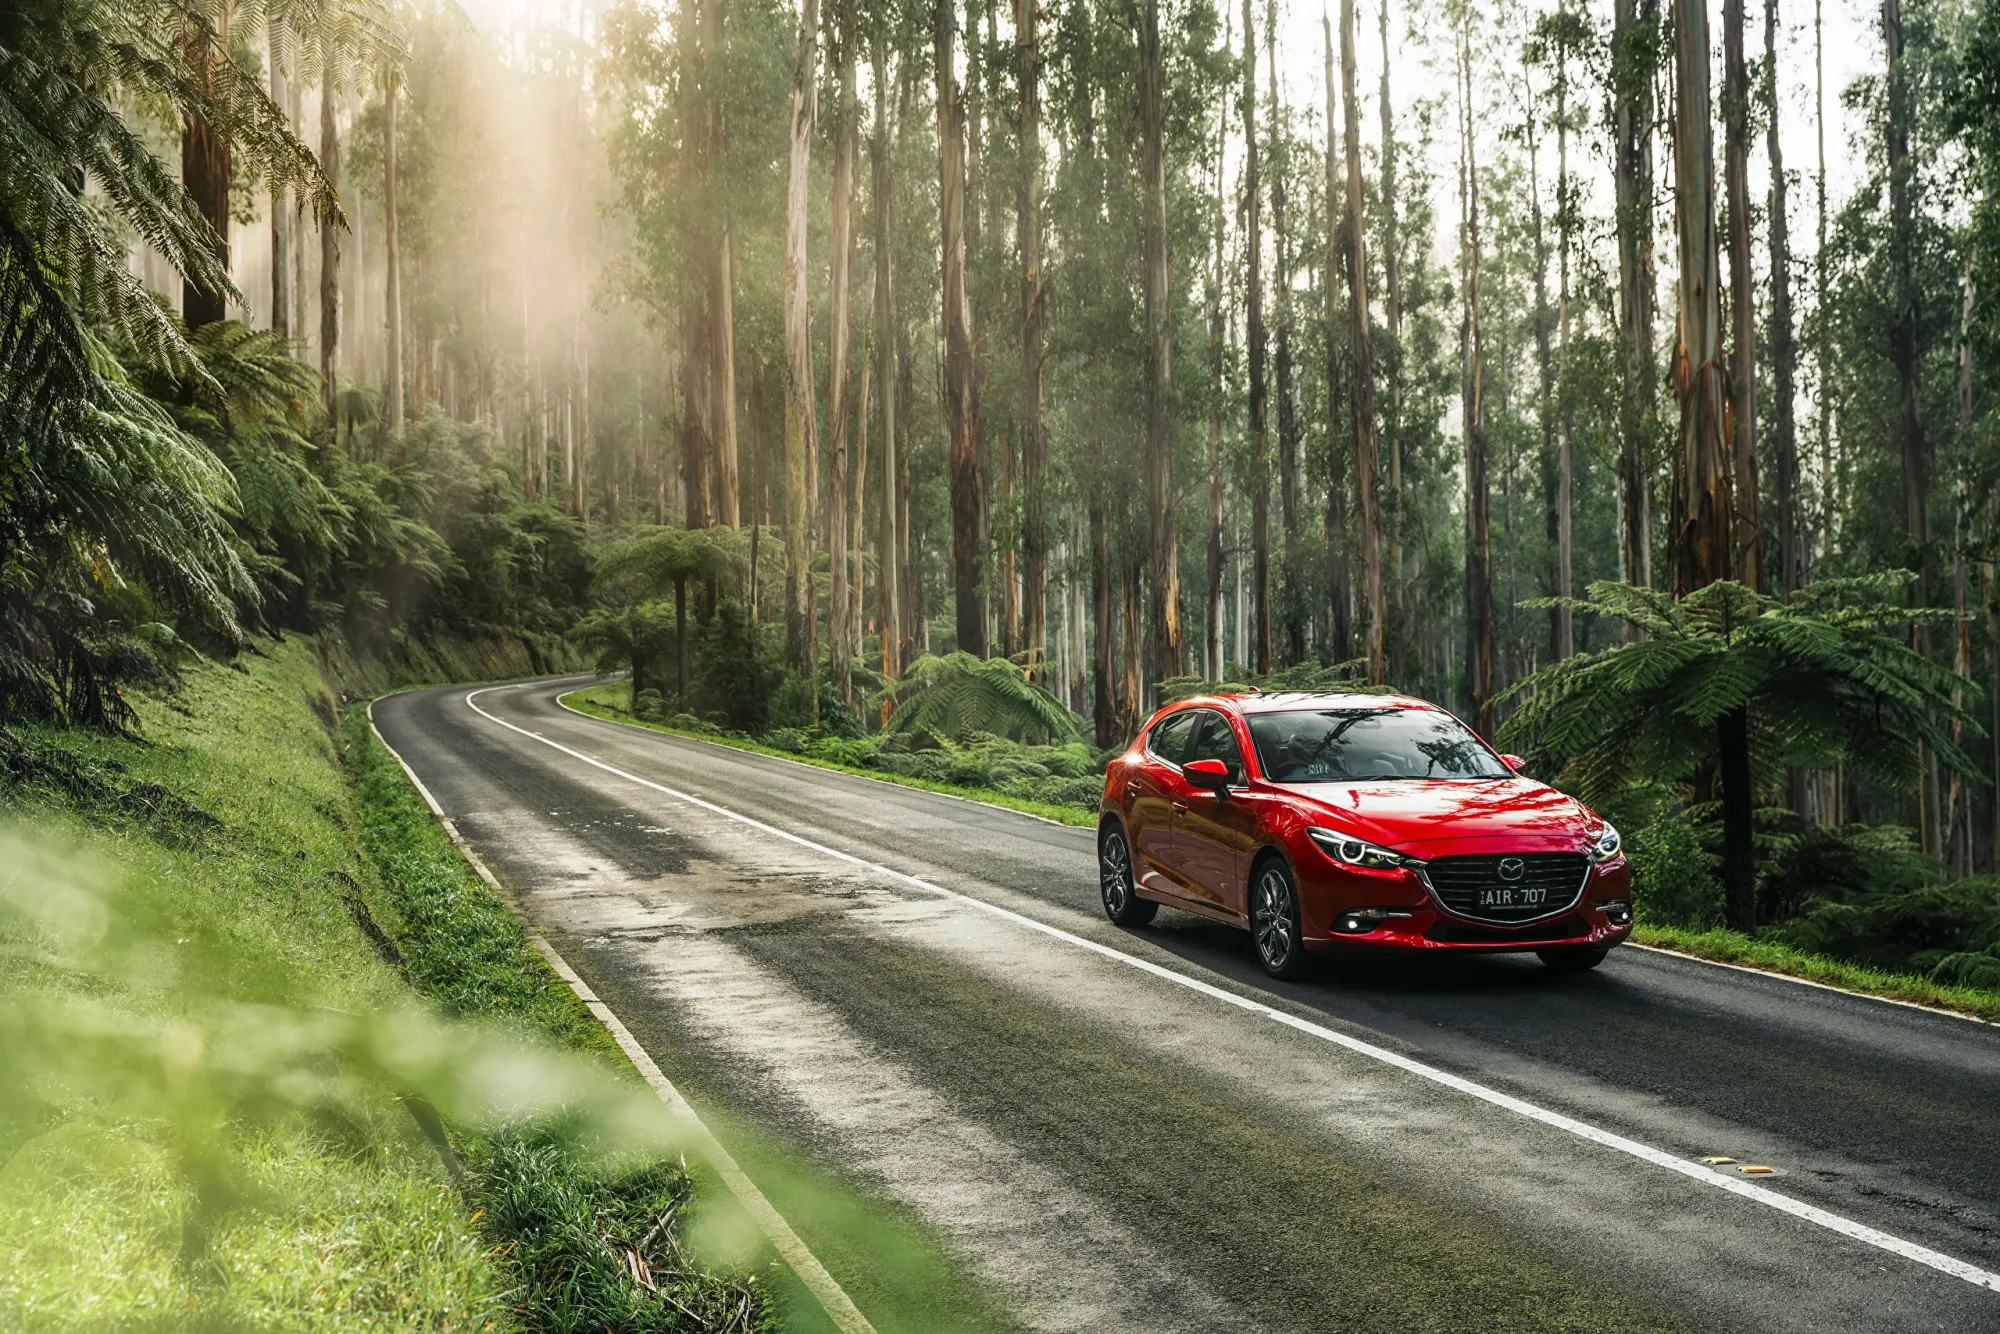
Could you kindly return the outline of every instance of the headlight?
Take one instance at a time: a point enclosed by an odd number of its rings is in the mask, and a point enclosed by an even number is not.
[[[1315,843],[1342,863],[1374,869],[1391,869],[1405,865],[1413,860],[1402,855],[1330,829],[1310,826],[1308,833]]]
[[[1603,862],[1621,855],[1622,841],[1619,832],[1607,822],[1603,827],[1591,851],[1592,861]]]

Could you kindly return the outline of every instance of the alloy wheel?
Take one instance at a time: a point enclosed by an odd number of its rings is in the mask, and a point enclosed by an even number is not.
[[[1101,842],[1100,851],[1100,874],[1102,898],[1107,914],[1116,921],[1127,912],[1134,896],[1130,858],[1124,835],[1115,829],[1106,833]]]
[[[1258,877],[1253,910],[1253,934],[1260,957],[1267,971],[1281,975],[1287,971],[1292,962],[1298,947],[1292,886],[1282,867],[1274,863],[1266,866]]]

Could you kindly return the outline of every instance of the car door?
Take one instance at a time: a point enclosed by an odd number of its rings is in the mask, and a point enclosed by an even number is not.
[[[1246,781],[1241,745],[1232,721],[1218,710],[1202,709],[1187,760],[1216,759],[1228,766],[1232,791],[1224,795],[1195,787],[1181,800],[1175,840],[1175,857],[1190,893],[1206,904],[1237,915],[1246,912],[1244,872],[1255,841],[1258,816],[1255,804],[1240,795]]]
[[[1126,775],[1127,808],[1136,882],[1150,892],[1185,896],[1174,855],[1175,805],[1184,804],[1187,785],[1180,773],[1197,719],[1193,712],[1182,710],[1162,718],[1148,731],[1140,762],[1128,768]]]

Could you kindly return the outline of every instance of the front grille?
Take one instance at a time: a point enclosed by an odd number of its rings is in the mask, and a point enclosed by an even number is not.
[[[1524,853],[1436,857],[1424,864],[1424,872],[1435,895],[1446,908],[1460,916],[1503,925],[1527,923],[1568,910],[1580,899],[1590,867],[1587,857],[1580,853]],[[1519,874],[1510,878],[1502,874],[1503,863],[1520,862]]]

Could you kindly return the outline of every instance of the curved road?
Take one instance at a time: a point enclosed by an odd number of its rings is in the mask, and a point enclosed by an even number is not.
[[[376,725],[520,903],[658,1059],[856,1183],[916,1211],[1037,1330],[2000,1330],[2000,1028],[1658,953],[1624,948],[1593,975],[1557,979],[1528,957],[1331,966],[1303,985],[1271,982],[1239,934],[1170,910],[1144,932],[1112,928],[1097,906],[1092,834],[1002,810],[586,717],[558,706],[572,680],[392,695],[375,706]],[[1777,1168],[1754,1187],[1697,1163],[1711,1154]]]

